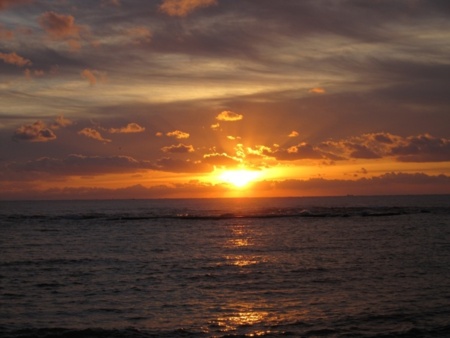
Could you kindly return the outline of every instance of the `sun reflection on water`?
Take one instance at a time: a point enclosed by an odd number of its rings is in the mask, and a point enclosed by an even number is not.
[[[265,311],[260,311],[252,310],[247,308],[232,314],[228,316],[219,317],[214,321],[213,325],[219,327],[222,332],[226,332],[235,331],[241,328],[247,327],[251,329],[251,333],[248,333],[245,335],[251,337],[265,335],[271,331],[262,330],[259,328],[254,328],[254,326],[260,323],[263,323],[269,315],[269,313]]]

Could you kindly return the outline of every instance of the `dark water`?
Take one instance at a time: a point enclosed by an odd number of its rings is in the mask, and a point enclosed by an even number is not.
[[[360,197],[350,196],[337,198],[291,198],[269,199],[103,201],[0,202],[0,337],[256,337],[450,337],[450,196]]]

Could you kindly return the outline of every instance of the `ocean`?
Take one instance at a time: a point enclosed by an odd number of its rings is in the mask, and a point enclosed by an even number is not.
[[[300,198],[67,201],[0,201],[0,337],[140,337],[450,337],[450,195],[438,196],[359,196]]]

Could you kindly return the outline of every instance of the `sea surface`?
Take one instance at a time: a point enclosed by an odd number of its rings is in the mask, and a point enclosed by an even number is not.
[[[0,337],[257,337],[450,337],[450,195],[438,196],[403,196],[298,198],[72,201],[0,201]]]

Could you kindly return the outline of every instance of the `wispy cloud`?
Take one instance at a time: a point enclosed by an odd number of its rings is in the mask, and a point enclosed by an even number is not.
[[[104,138],[100,133],[100,132],[95,129],[91,128],[85,128],[81,130],[78,133],[87,137],[104,143],[108,143],[112,141],[112,140]]]
[[[136,123],[130,123],[126,126],[121,128],[111,128],[107,131],[110,133],[124,133],[122,134],[131,133],[140,133],[145,131],[145,127],[143,127]]]
[[[159,7],[160,11],[161,11],[171,16],[185,16],[193,11],[198,8],[211,6],[217,4],[217,0],[164,0]]]
[[[21,67],[25,66],[29,65],[28,66],[32,64],[31,61],[15,53],[16,52],[10,53],[1,53],[0,51],[0,59],[4,61],[6,63],[14,65]]]

